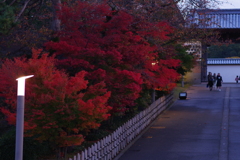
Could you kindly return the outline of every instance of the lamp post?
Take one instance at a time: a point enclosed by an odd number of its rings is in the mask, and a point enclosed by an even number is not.
[[[156,102],[155,101],[155,97],[156,97],[155,93],[155,89],[153,87],[152,93],[152,97],[151,95],[152,99],[152,103]],[[153,62],[152,65],[153,66],[157,63]]]
[[[30,75],[28,76],[20,77],[17,79],[16,80],[18,81],[17,94],[17,106],[16,129],[16,137],[15,154],[15,160],[22,160],[23,158],[23,141],[24,123],[24,108],[25,90],[25,80],[34,76],[35,75]]]

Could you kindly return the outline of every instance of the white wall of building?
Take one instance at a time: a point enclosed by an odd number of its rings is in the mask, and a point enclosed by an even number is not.
[[[208,72],[217,73],[215,74],[220,73],[220,75],[221,75],[223,79],[223,83],[235,83],[235,78],[237,75],[240,76],[240,65],[208,65],[207,68],[207,74]]]

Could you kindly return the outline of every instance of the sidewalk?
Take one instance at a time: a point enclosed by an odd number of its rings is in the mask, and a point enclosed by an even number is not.
[[[195,85],[187,90],[187,100],[177,100],[170,108],[160,115],[146,132],[142,134],[140,138],[117,159],[121,160],[240,160],[240,150],[239,152],[240,144],[240,84],[223,84],[222,91],[215,90],[211,91],[207,89],[205,84]]]

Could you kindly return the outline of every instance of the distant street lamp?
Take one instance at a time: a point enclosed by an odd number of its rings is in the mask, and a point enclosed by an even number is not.
[[[25,80],[34,76],[35,75],[30,75],[28,76],[20,77],[17,79],[16,80],[18,81],[17,94],[17,109],[16,126],[16,137],[15,154],[15,160],[22,160],[23,158],[23,141],[24,123],[24,109],[25,91]]]
[[[152,99],[152,103],[154,103],[156,99],[155,100],[156,95],[154,87],[152,91],[152,97],[151,95]],[[153,62],[152,65],[153,66],[157,63]]]

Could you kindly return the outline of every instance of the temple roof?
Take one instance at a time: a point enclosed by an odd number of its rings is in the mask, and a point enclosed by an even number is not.
[[[212,10],[206,9],[200,9],[195,11],[194,11],[191,17],[192,18],[193,18],[195,24],[199,25],[200,28],[204,28],[221,29],[240,29],[240,9],[216,9]],[[202,24],[200,23],[203,22]],[[201,21],[202,20],[204,21]]]

